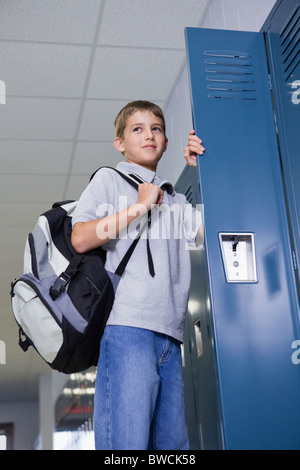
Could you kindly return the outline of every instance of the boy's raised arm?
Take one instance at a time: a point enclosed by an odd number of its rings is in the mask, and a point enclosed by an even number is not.
[[[195,135],[195,131],[193,130],[189,132],[188,143],[188,144],[184,149],[184,157],[186,161],[189,166],[197,166],[197,155],[203,155],[205,150],[205,149],[202,145],[202,140]]]
[[[119,212],[106,217],[102,219],[87,221],[89,222],[77,222],[72,229],[71,241],[74,248],[78,253],[83,253],[101,246],[111,240],[114,239],[125,230],[132,221],[146,214],[151,208],[152,204],[161,204],[163,197],[163,191],[159,187],[149,183],[143,183],[139,185],[137,202],[125,209]]]
[[[195,135],[195,131],[193,130],[189,132],[188,145],[184,149],[184,157],[188,165],[196,167],[197,165],[197,155],[203,155],[206,149],[202,145],[202,140]],[[204,241],[204,228],[202,223],[199,228],[196,238],[196,244],[202,246]]]

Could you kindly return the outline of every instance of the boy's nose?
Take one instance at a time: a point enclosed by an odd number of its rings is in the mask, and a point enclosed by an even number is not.
[[[151,131],[150,129],[146,131],[145,134],[145,140],[153,139],[153,134],[152,129]]]

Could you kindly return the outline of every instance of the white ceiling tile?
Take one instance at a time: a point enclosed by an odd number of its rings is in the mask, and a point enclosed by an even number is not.
[[[23,262],[24,251],[25,247],[25,242],[23,239],[23,244],[22,242],[19,246],[17,245],[9,246],[3,247],[5,246],[1,246],[0,251],[0,261],[1,265],[4,264],[19,264]],[[0,296],[1,294],[1,288],[0,290]]]
[[[86,176],[82,176],[76,175],[70,177],[68,183],[68,187],[65,194],[65,199],[75,200],[79,199],[80,196],[88,184],[90,179]]]
[[[34,226],[37,220],[38,216],[47,210],[51,208],[48,202],[30,202],[25,203],[20,201],[16,202],[6,201],[8,202],[0,202],[0,212],[1,228],[5,227]]]
[[[146,50],[133,48],[116,48],[98,47],[96,54],[88,90],[88,98],[97,98],[126,99],[128,100],[145,99],[156,101],[168,99],[171,87],[175,82],[182,67],[186,54],[182,51],[151,50],[151,49]]]
[[[5,227],[1,228],[0,239],[1,246],[5,248],[12,247],[25,247],[25,244],[28,234],[32,231],[33,227],[29,226],[21,226],[19,227]],[[0,263],[3,263],[3,258]],[[2,266],[3,269],[3,264]]]
[[[101,0],[25,0],[1,0],[0,31],[0,39],[9,39],[60,42],[85,43],[90,43],[93,41]]]
[[[91,50],[90,46],[58,45],[54,44],[11,42],[2,42],[0,49],[1,79],[5,81],[6,87],[7,102],[9,102],[9,96],[24,95],[22,96],[67,97],[81,97],[84,89]]]
[[[184,28],[188,26],[198,26],[205,12],[210,0],[150,0],[132,0],[128,1],[120,0],[110,0],[106,2],[104,19],[101,26],[99,41],[100,44],[120,45],[144,47],[173,48],[185,49]]]
[[[112,143],[115,137],[114,130],[114,122],[117,115],[121,109],[123,107],[130,101],[126,99],[125,101],[103,100],[86,100],[78,138],[81,141],[102,141]],[[156,103],[163,108],[164,101],[161,102],[156,99]]]
[[[19,266],[15,265],[13,265],[10,263],[1,263],[0,280],[0,286],[3,288],[4,286],[4,293],[6,292],[9,296],[9,287],[12,280],[16,278],[17,275],[19,275]],[[0,339],[2,339],[1,336],[2,331],[0,329]],[[0,310],[0,318],[1,316],[1,308]],[[3,289],[2,291],[3,294]]]
[[[20,267],[22,270],[22,261],[21,264],[15,265],[15,270],[12,277],[10,279],[7,275],[4,279],[0,280],[0,307],[1,305],[0,314],[0,323],[1,327],[0,334],[0,339],[2,339],[3,331],[3,318],[8,315],[12,315],[11,302],[10,293],[10,289],[12,280],[16,278],[19,273],[21,272]],[[3,267],[7,265],[4,263]],[[6,315],[3,315],[5,311]],[[1,379],[0,382],[1,384]]]
[[[85,140],[113,142],[114,136],[114,121],[121,108],[127,104],[127,100],[123,101],[105,100],[89,100],[91,101],[86,101],[84,109],[78,137],[79,140]]]
[[[26,141],[2,140],[0,147],[0,166],[2,174],[16,173],[21,174],[64,174],[68,172],[73,146],[72,142],[58,142],[36,141]]]
[[[56,140],[69,140],[74,138],[80,107],[80,100],[25,98],[9,98],[5,105],[1,105],[0,112],[1,125],[0,128],[0,138],[9,139],[34,139],[43,140],[47,139]]]
[[[79,142],[76,146],[72,168],[72,175],[90,175],[98,168],[105,165],[115,167],[120,160],[124,157],[116,150],[112,142]]]
[[[10,291],[10,283],[7,283],[4,287],[6,294],[1,294],[0,299],[1,305],[5,305],[5,309],[6,310],[2,309],[1,316],[1,325],[5,324],[6,327],[9,328],[14,335],[18,332],[18,327],[16,330],[16,324],[11,307],[11,301],[9,293]]]
[[[54,202],[62,199],[66,180],[66,176],[48,175],[0,175],[0,202],[4,201],[15,202],[21,201],[22,202],[40,201],[47,202]]]

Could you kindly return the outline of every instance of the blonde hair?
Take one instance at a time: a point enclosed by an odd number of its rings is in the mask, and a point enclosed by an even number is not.
[[[123,107],[120,111],[117,116],[114,123],[115,127],[115,136],[124,139],[124,132],[127,122],[128,118],[136,112],[139,111],[147,111],[152,113],[158,117],[162,120],[164,133],[166,132],[166,128],[164,116],[162,111],[160,107],[152,102],[139,100],[128,103],[125,107]]]

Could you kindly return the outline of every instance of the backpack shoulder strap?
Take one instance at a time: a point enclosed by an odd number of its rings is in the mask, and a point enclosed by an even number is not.
[[[126,174],[112,167],[107,166],[103,166],[99,168],[91,175],[91,176],[89,181],[91,181],[94,177],[98,171],[99,171],[103,168],[111,169],[117,173],[124,179],[132,186],[136,189],[138,189],[138,185],[145,182],[137,175],[135,174]]]

